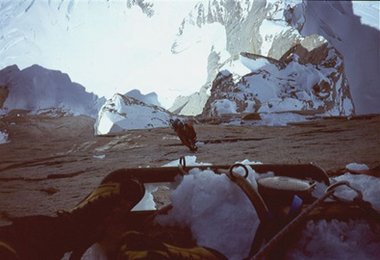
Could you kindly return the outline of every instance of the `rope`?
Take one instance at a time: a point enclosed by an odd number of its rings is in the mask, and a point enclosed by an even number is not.
[[[309,213],[311,213],[315,208],[329,197],[333,195],[337,187],[344,185],[352,189],[358,193],[357,197],[353,200],[360,200],[364,202],[362,199],[362,195],[360,191],[351,187],[348,181],[341,181],[333,184],[329,186],[326,190],[324,195],[315,201],[291,221],[281,230],[266,244],[254,255],[252,259],[263,259],[265,255],[269,253],[273,248],[276,245],[291,231],[297,227],[301,223],[302,223]]]

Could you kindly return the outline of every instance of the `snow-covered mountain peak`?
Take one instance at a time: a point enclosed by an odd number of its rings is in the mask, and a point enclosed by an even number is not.
[[[145,94],[142,94],[140,90],[136,89],[133,89],[125,94],[125,96],[128,96],[134,98],[143,102],[146,104],[150,105],[161,106],[161,105],[158,100],[158,95],[154,92],[149,93],[144,95]]]
[[[117,92],[111,99],[107,100],[105,104],[100,109],[97,120],[95,124],[95,135],[102,135],[113,134],[123,132],[129,129],[140,129],[158,127],[164,127],[168,126],[171,115],[169,112],[162,108],[154,105],[150,105],[143,102],[132,97],[123,95]]]

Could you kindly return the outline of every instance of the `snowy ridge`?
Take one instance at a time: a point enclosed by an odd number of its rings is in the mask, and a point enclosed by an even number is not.
[[[129,129],[140,129],[160,127],[167,127],[171,116],[169,112],[160,107],[146,104],[145,103],[134,98],[119,94],[115,94],[111,99],[107,100],[100,110],[95,125],[95,134],[100,135],[113,134],[123,132]]]
[[[59,71],[49,70],[37,65],[34,65],[25,69],[21,70],[15,65],[6,68],[0,71],[0,87],[3,93],[2,98],[0,98],[0,112],[7,113],[14,109],[21,109],[29,111],[33,113],[49,113],[50,110],[53,113],[60,113],[58,110],[62,112],[77,115],[87,115],[92,117],[96,117],[98,110],[104,101],[104,98],[99,99],[96,95],[86,92],[84,87],[79,84],[72,82],[68,75]]]
[[[8,142],[8,133],[4,131],[0,131],[0,144],[3,144]]]
[[[346,78],[344,73],[342,56],[333,48],[326,43],[309,52],[303,45],[296,45],[291,49],[279,60],[258,55],[241,53],[241,61],[251,72],[244,75],[238,74],[241,70],[238,66],[226,65],[230,70],[222,70],[213,82],[210,98],[207,102],[202,115],[207,117],[214,116],[220,116],[224,114],[247,113],[268,113],[279,112],[308,111],[314,114],[337,115],[351,115],[355,112]],[[237,66],[238,71],[234,70]]]

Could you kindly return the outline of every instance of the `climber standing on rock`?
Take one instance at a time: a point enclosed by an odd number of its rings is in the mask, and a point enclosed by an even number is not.
[[[196,139],[197,139],[195,130],[191,122],[184,122],[177,118],[177,119],[173,120],[172,118],[170,121],[171,127],[173,128],[177,135],[180,139],[182,143],[186,146],[193,152],[197,151],[198,147],[196,145]]]

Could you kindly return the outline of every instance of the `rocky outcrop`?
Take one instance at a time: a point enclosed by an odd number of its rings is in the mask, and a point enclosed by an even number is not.
[[[278,60],[258,55],[241,53],[241,61],[251,72],[243,75],[227,70],[221,70],[212,84],[211,95],[205,106],[202,115],[206,117],[240,113],[266,113],[292,111],[306,111],[310,114],[341,115],[351,115],[355,112],[344,69],[342,56],[327,42],[310,51],[300,44],[294,46]]]
[[[332,45],[325,43],[320,46],[310,51],[309,51],[301,44],[296,45],[283,55],[283,57],[279,60],[286,63],[292,62],[292,57],[296,56],[299,63],[305,65],[311,64],[322,73],[325,78],[312,86],[312,94],[324,101],[323,111],[328,111],[335,115],[351,115],[355,114],[355,109],[349,86],[344,67],[343,57]]]
[[[240,88],[240,84],[245,82],[244,77],[234,74],[227,70],[222,70],[217,76],[213,82],[212,85],[210,98],[207,101],[201,116],[208,117],[218,117],[222,116],[226,114],[233,114],[247,112],[256,112],[260,107],[260,102],[258,98],[252,93],[244,93]]]
[[[119,133],[132,129],[140,129],[162,127],[168,126],[171,115],[169,112],[162,108],[157,106],[147,104],[134,98],[119,94],[115,94],[111,99],[107,100],[100,110],[95,125],[95,135],[105,135]]]

